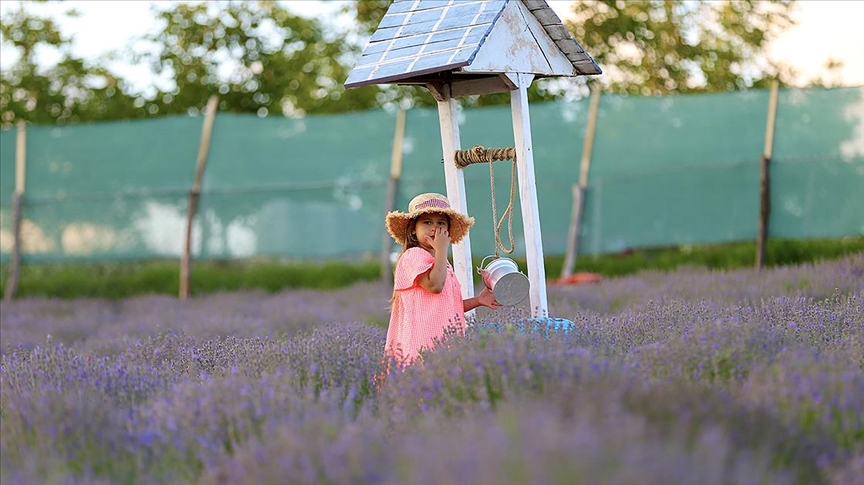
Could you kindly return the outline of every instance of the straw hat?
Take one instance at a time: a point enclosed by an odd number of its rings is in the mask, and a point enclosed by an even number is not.
[[[408,203],[408,213],[393,211],[387,214],[385,221],[388,232],[398,244],[404,245],[408,234],[408,230],[410,222],[423,214],[432,213],[437,213],[449,216],[450,222],[449,233],[452,243],[458,243],[467,233],[469,229],[474,223],[474,218],[460,213],[452,209],[447,198],[439,193],[425,193],[417,196]]]

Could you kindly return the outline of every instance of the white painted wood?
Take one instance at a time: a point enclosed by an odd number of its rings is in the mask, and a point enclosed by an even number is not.
[[[527,90],[534,78],[532,74],[518,73],[519,88],[511,92],[511,106],[515,146],[517,154],[517,168],[520,200],[524,230],[526,255],[530,288],[529,294],[532,316],[536,318],[548,316],[545,267],[536,186],[528,98]]]
[[[511,91],[518,88],[518,76],[514,73],[500,73],[499,75],[502,79],[509,87]]]
[[[572,63],[556,44],[536,18],[521,1],[510,1],[505,8],[492,31],[484,42],[471,64],[462,68],[463,72],[478,72],[499,73],[503,72],[526,73],[548,76],[573,76],[577,74]]]
[[[500,76],[494,76],[486,78],[464,80],[458,80],[458,76],[455,76],[452,86],[451,96],[455,98],[472,95],[479,95],[508,92],[512,89]]]
[[[438,102],[438,108],[444,166],[444,171],[447,196],[452,208],[464,214],[468,214],[467,201],[463,172],[459,170],[454,161],[456,151],[460,149],[461,142],[457,114],[457,104],[455,99],[450,93],[450,87],[446,84],[442,91],[445,99]],[[452,245],[453,263],[454,272],[461,286],[463,299],[474,297],[473,274],[473,267],[471,253],[470,236],[466,235],[460,243]],[[474,314],[473,310],[466,314],[472,319]]]
[[[443,89],[442,84],[438,83],[426,83],[425,86],[436,100],[436,101],[440,102],[445,100],[445,97],[443,93]]]

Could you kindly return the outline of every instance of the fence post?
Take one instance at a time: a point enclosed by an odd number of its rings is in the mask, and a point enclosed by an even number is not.
[[[599,109],[599,103],[602,89],[596,84],[592,92],[580,166],[579,183],[573,186],[573,202],[564,263],[562,267],[561,277],[565,278],[573,274],[578,253],[579,228],[581,224],[585,193],[587,185],[594,140],[596,131],[596,122]]]
[[[4,301],[11,301],[14,297],[17,290],[19,278],[22,242],[21,233],[23,196],[25,187],[26,175],[26,126],[24,120],[19,120],[17,124],[15,170],[15,190],[12,197],[13,229],[13,250],[10,265],[10,271],[4,293]]]
[[[184,248],[181,261],[179,291],[179,299],[184,300],[188,298],[189,292],[191,269],[190,267],[193,225],[194,219],[197,209],[201,186],[201,182],[208,154],[213,125],[218,102],[218,95],[212,95],[208,100],[199,148],[193,185],[189,194]]]
[[[779,82],[775,79],[772,84],[769,103],[764,150],[760,162],[760,203],[759,222],[757,236],[757,249],[755,266],[757,270],[762,269],[765,264],[765,257],[770,215],[770,162],[772,157],[774,134],[779,87]]]
[[[398,184],[401,176],[406,114],[404,108],[400,107],[397,112],[396,121],[396,125],[391,156],[391,164],[384,209],[385,216],[391,211],[395,210],[395,204],[398,191]],[[392,246],[391,237],[385,228],[382,238],[380,261],[381,267],[381,277],[385,287],[389,287],[392,282],[390,255]]]

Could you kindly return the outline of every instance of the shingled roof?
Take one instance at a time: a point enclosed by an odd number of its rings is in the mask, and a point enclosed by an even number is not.
[[[564,61],[544,60],[549,68],[534,68],[533,73],[538,77],[564,75],[573,76],[602,74],[601,70],[594,60],[568,32],[559,18],[545,0],[394,0],[345,83],[346,89],[372,84],[409,84],[431,74],[446,72],[470,73],[472,65],[485,46],[493,45],[486,50],[501,50],[502,46],[488,40],[493,31],[511,28],[512,32],[505,42],[532,43],[544,52],[558,50],[554,54]],[[482,72],[509,72],[510,65],[495,66],[488,53],[483,62]],[[513,30],[508,24],[519,24],[519,29]],[[519,70],[524,73],[525,65]]]

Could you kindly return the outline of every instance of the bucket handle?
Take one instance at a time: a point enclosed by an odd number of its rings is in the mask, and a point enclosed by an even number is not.
[[[477,272],[478,274],[482,274],[482,268],[485,268],[486,264],[485,263],[487,259],[492,258],[496,259],[499,257],[496,255],[489,255],[485,257],[484,257],[479,267],[477,267]]]

